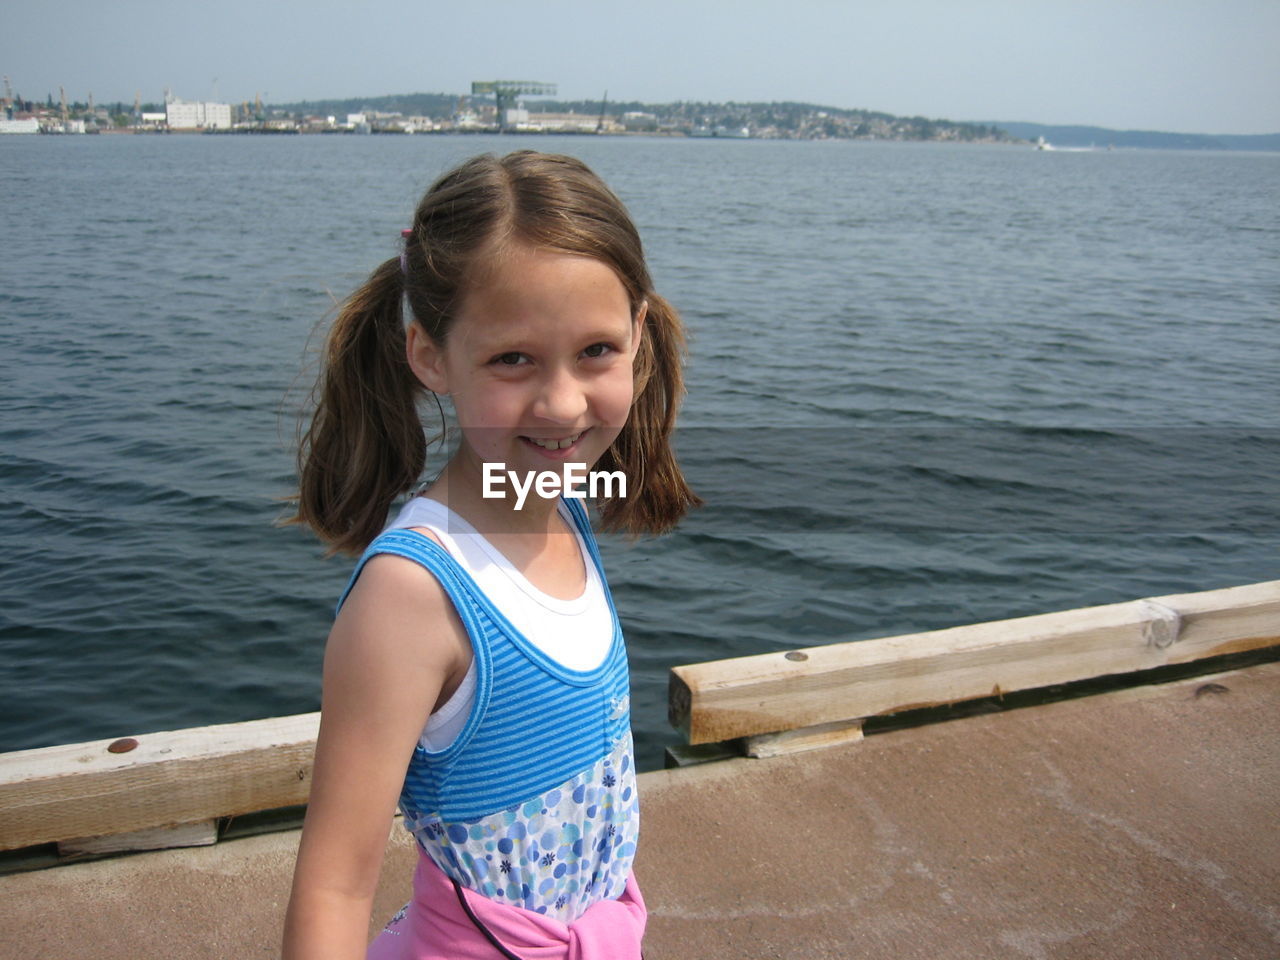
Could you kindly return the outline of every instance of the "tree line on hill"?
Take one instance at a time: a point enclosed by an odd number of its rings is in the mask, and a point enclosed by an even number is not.
[[[619,119],[625,114],[647,114],[654,117],[657,131],[688,131],[698,128],[749,129],[753,136],[792,139],[852,139],[949,140],[999,142],[1014,139],[994,124],[959,123],[947,120],[918,117],[904,118],[885,113],[860,109],[847,109],[795,102],[713,103],[683,101],[655,105],[636,101],[605,101],[530,99],[524,103],[531,112],[570,113]],[[376,112],[428,117],[445,121],[472,104],[469,97],[440,93],[412,93],[359,98],[305,101],[276,105],[273,109],[300,115],[336,115]]]
[[[531,112],[572,113],[616,119],[629,112],[653,115],[658,131],[688,131],[698,128],[749,129],[754,137],[794,139],[857,139],[944,140],[974,142],[1034,142],[1039,136],[1056,145],[1159,149],[1280,150],[1280,135],[1213,135],[1142,131],[1120,131],[1088,126],[1057,126],[1020,122],[961,122],[920,117],[900,117],[887,113],[862,109],[847,109],[800,102],[711,103],[686,101],[658,104],[631,101],[528,99],[525,103]],[[337,115],[375,111],[447,120],[468,107],[491,101],[444,93],[413,93],[356,98],[307,101],[276,105],[272,109],[298,115]]]

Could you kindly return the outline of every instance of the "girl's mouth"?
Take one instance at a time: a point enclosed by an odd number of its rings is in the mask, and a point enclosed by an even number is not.
[[[562,437],[535,437],[525,436],[520,439],[538,448],[545,453],[557,457],[565,456],[567,451],[573,449],[588,431],[584,430],[577,433]]]

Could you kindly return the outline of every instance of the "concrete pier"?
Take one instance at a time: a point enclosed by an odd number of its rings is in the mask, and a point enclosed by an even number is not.
[[[817,960],[855,958],[1273,958],[1280,955],[1280,747],[1280,664],[1270,663],[1228,673],[872,735],[857,743],[768,759],[739,759],[642,775],[642,841],[636,870],[651,912],[646,960]],[[0,955],[27,960],[276,957],[298,833],[286,832],[195,848],[154,852],[0,877]],[[415,849],[397,826],[389,843],[374,923],[387,919],[406,899]]]

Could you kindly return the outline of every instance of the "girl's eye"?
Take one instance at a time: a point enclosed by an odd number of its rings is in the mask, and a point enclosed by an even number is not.
[[[583,352],[586,357],[591,358],[597,358],[602,356],[612,348],[606,343],[597,343],[586,348]]]
[[[501,365],[510,366],[515,366],[520,364],[524,359],[523,355],[517,352],[510,352],[495,356],[491,362]]]

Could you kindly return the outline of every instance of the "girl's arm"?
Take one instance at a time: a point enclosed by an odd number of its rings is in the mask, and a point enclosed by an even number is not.
[[[454,688],[469,664],[470,642],[448,596],[428,572],[406,559],[382,555],[369,560],[343,606],[330,634],[324,660],[322,709],[309,802],[300,843],[284,934],[284,960],[364,960],[372,903],[395,807],[412,751],[443,688]]]

